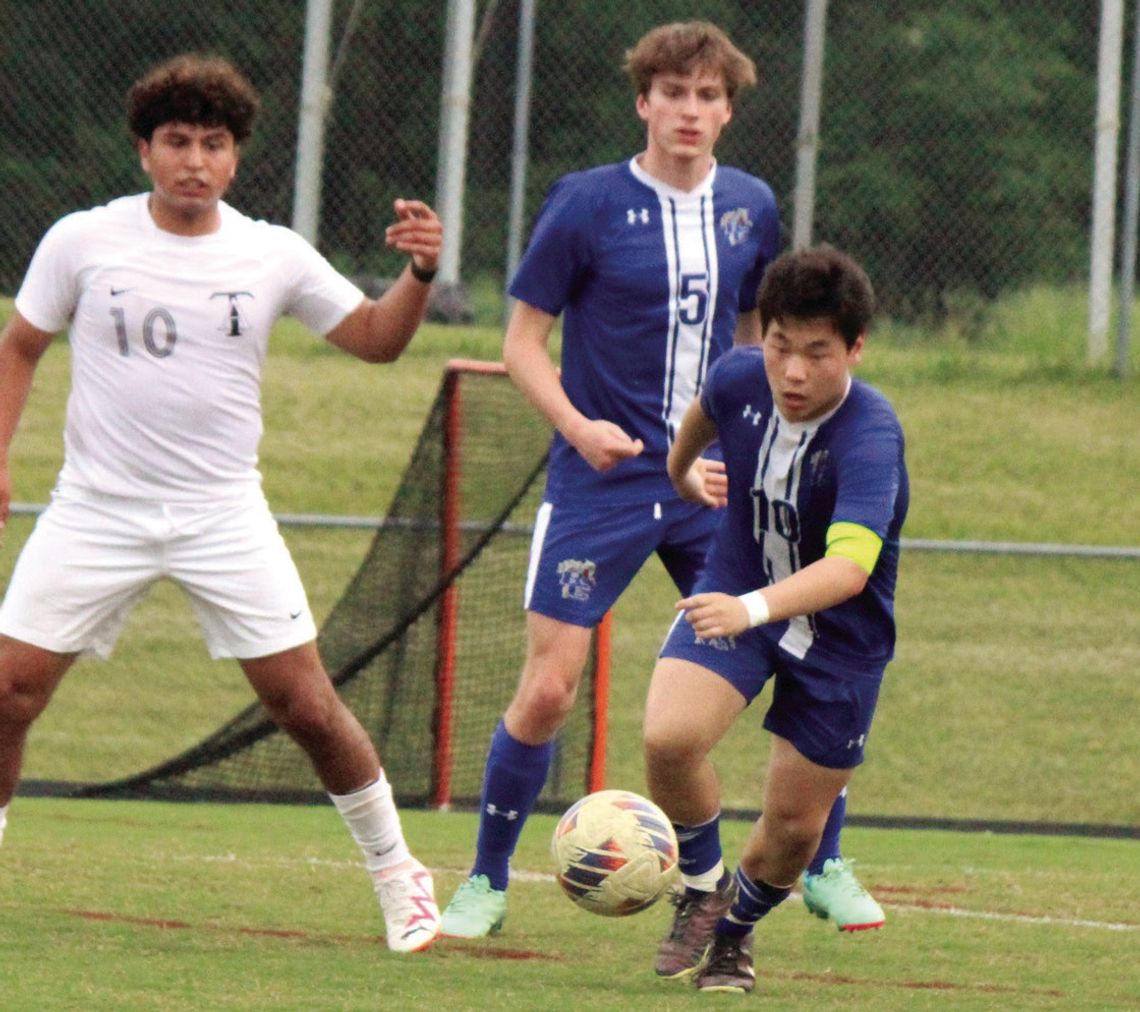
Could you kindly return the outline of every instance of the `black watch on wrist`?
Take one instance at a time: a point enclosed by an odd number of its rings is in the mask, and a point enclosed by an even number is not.
[[[430,284],[436,275],[438,268],[426,269],[426,270],[419,267],[413,259],[410,263],[410,268],[412,276],[418,281],[425,284]]]

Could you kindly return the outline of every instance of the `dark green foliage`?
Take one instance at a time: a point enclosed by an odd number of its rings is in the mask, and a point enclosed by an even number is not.
[[[1098,21],[1096,4],[1021,0],[849,0],[829,6],[814,237],[846,247],[865,260],[888,313],[920,321],[983,303],[1003,290],[1079,279],[1087,268]],[[60,214],[144,187],[123,123],[123,92],[136,75],[161,58],[191,48],[234,58],[262,93],[263,111],[230,199],[245,212],[285,223],[291,220],[305,4],[207,0],[183,7],[150,0],[100,0],[81,5],[31,0],[7,6],[0,49],[0,181],[7,199],[0,207],[0,291],[14,291],[41,234]],[[525,217],[528,227],[550,183],[567,171],[630,157],[645,139],[621,65],[624,52],[645,30],[664,21],[703,17],[719,24],[758,64],[759,88],[741,95],[717,156],[771,181],[788,225],[792,222],[805,5],[778,0],[576,1],[538,7],[530,109]],[[334,5],[330,102],[325,148],[320,246],[351,273],[384,274],[398,266],[382,240],[395,196],[435,198],[447,3],[415,0],[355,4],[342,0]],[[517,63],[518,4],[507,0],[478,4],[463,230],[463,276],[504,278]]]

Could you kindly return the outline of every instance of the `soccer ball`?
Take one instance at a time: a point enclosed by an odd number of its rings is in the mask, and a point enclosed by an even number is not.
[[[647,909],[667,890],[675,875],[679,856],[677,838],[668,817],[651,801],[633,792],[613,789],[592,793],[573,804],[559,820],[552,839],[552,852],[556,863],[558,881],[565,894],[582,909],[604,916],[626,916]]]

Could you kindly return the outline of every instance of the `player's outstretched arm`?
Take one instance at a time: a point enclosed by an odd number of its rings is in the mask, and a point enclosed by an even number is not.
[[[815,613],[837,605],[861,592],[866,585],[868,574],[857,562],[842,556],[826,556],[762,590],[739,596],[716,592],[697,594],[677,602],[676,609],[682,611],[697,635],[706,638],[738,635],[753,626]],[[759,595],[760,600],[749,602],[753,595]]]
[[[396,199],[394,208],[397,220],[386,229],[386,245],[410,256],[410,262],[391,287],[378,300],[366,299],[326,336],[330,343],[367,362],[390,362],[398,358],[419,327],[427,308],[431,277],[437,269],[443,234],[442,223],[431,207],[421,201]]]
[[[11,487],[8,456],[9,448],[24,409],[38,363],[52,340],[52,335],[33,326],[18,312],[14,312],[0,335],[0,531],[7,524],[10,507]]]
[[[701,458],[700,453],[716,438],[717,432],[714,422],[707,417],[696,398],[687,409],[667,458],[667,472],[680,497],[688,501],[716,508],[723,507],[727,500],[727,477],[723,462]]]
[[[504,340],[503,359],[513,382],[539,411],[596,470],[605,471],[643,451],[641,439],[633,439],[618,426],[606,420],[587,418],[573,406],[562,386],[558,371],[548,354],[548,340],[556,318],[532,305],[519,300],[514,307]]]

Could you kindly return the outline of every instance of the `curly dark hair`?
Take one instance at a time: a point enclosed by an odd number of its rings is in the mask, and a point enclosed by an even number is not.
[[[849,255],[825,243],[815,247],[784,253],[767,268],[759,287],[758,302],[762,328],[766,332],[770,321],[829,319],[850,349],[861,334],[865,333],[875,312],[875,295],[871,282],[862,267]]]
[[[239,145],[248,138],[260,103],[256,91],[247,79],[225,58],[183,53],[158,65],[132,84],[127,93],[128,126],[136,138],[149,141],[156,128],[171,121],[201,126],[228,128]]]
[[[654,76],[661,73],[689,74],[695,70],[723,73],[727,98],[732,101],[740,88],[757,83],[754,62],[736,47],[722,29],[707,21],[695,20],[662,25],[648,32],[625,55],[624,68],[639,95],[648,95]]]

